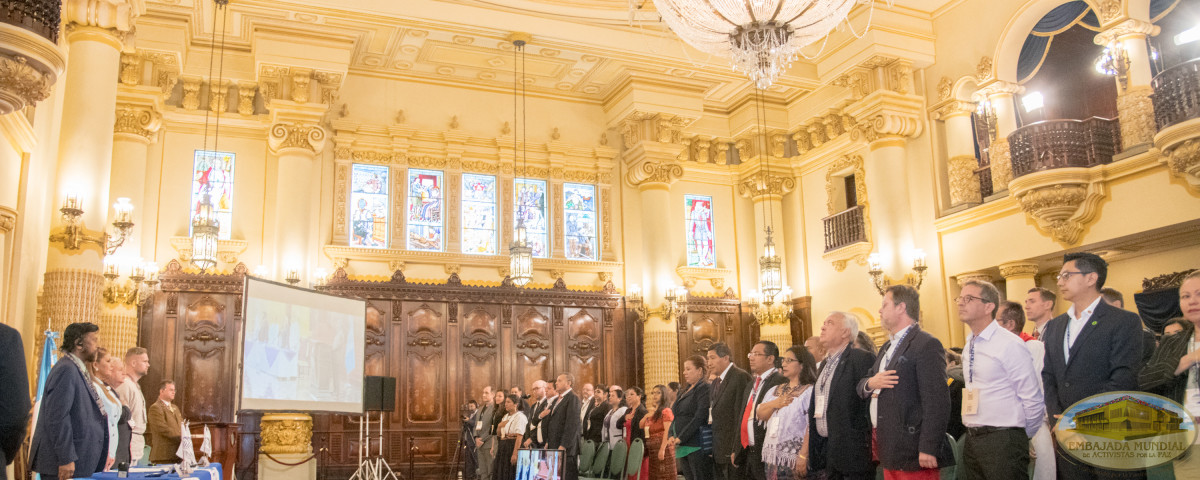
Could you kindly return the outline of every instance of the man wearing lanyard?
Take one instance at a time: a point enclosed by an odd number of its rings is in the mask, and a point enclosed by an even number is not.
[[[1063,411],[1084,398],[1107,392],[1136,390],[1138,369],[1142,355],[1141,321],[1137,315],[1103,303],[1100,292],[1107,278],[1107,263],[1097,255],[1089,253],[1065,254],[1064,264],[1057,280],[1061,296],[1072,304],[1068,312],[1049,321],[1042,339],[1046,346],[1045,365],[1042,372],[1046,408],[1052,422],[1056,422]],[[1102,470],[1071,459],[1060,451],[1056,456],[1058,477],[1065,480],[1098,478]],[[1134,472],[1122,472],[1121,478],[1139,478]]]
[[[1028,476],[1029,442],[1042,425],[1045,412],[1044,401],[1033,362],[1021,338],[1002,327],[994,318],[1000,292],[989,282],[972,280],[965,282],[956,301],[961,321],[970,329],[964,356],[964,376],[967,384],[963,394],[962,417],[967,430],[963,458],[968,480],[989,479],[1004,480]]]
[[[868,417],[868,402],[856,393],[859,380],[866,376],[874,359],[870,352],[848,346],[859,333],[859,321],[855,315],[845,312],[832,312],[823,322],[820,333],[820,340],[828,355],[820,371],[809,408],[808,429],[796,467],[799,472],[824,472],[828,480],[850,479],[866,480],[875,479],[875,465],[871,458],[870,433],[870,421]]]
[[[476,479],[487,479],[491,477],[492,458],[491,447],[495,443],[490,427],[494,415],[501,415],[495,409],[491,386],[485,386],[481,392],[479,412],[475,417],[474,433],[476,446],[475,451],[477,464],[476,473]]]
[[[765,422],[757,422],[755,413],[767,391],[779,384],[787,380],[779,371],[777,365],[779,354],[778,346],[772,341],[759,341],[747,355],[754,381],[747,384],[742,397],[743,406],[740,417],[739,430],[741,448],[733,463],[739,467],[742,477],[755,480],[765,480],[766,474],[761,454],[762,442],[765,435]]]
[[[875,430],[877,456],[887,479],[920,479],[937,480],[940,468],[954,463],[953,454],[945,437],[950,414],[950,406],[944,350],[940,341],[921,329],[916,320],[920,314],[918,291],[907,285],[893,285],[886,289],[880,310],[881,322],[893,337],[882,349],[883,353],[865,379],[860,382],[858,392],[864,398],[870,400],[870,411]]]

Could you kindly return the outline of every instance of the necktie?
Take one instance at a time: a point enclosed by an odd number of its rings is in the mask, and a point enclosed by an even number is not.
[[[1038,340],[1040,337],[1040,331],[1036,329],[1035,329],[1032,335],[1032,338],[1036,340]]]
[[[711,394],[711,404],[715,404],[717,402],[717,398],[719,394],[722,380],[719,376],[712,381]]]
[[[743,413],[741,424],[741,443],[744,448],[748,447],[750,443],[748,428],[749,423],[752,416],[756,397],[762,378],[761,377],[756,377],[755,384],[750,396],[747,401],[746,407]]]

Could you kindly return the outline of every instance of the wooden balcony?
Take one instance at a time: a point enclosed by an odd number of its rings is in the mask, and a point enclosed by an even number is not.
[[[0,8],[0,22],[19,27],[29,30],[47,39],[53,43],[57,42],[59,32],[60,16],[62,8],[61,1],[55,0],[7,0]]]
[[[1012,171],[1014,179],[1034,172],[1052,169],[1079,167],[1084,168],[1111,163],[1113,155],[1121,150],[1119,121],[1095,117],[1084,120],[1049,120],[1027,125],[1011,133],[1008,138],[1011,148]]]
[[[864,220],[864,208],[859,205],[827,217],[823,219],[825,238],[825,252],[829,252],[857,243],[868,242]]]
[[[1195,59],[1175,66],[1163,71],[1153,79],[1152,84],[1154,92],[1151,96],[1154,107],[1155,118],[1158,129],[1162,130],[1190,119],[1200,118],[1200,59]]]

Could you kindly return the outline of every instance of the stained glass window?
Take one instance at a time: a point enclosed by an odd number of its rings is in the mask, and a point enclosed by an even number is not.
[[[515,212],[518,220],[523,218],[530,246],[533,250],[533,256],[544,258],[549,256],[548,227],[548,205],[546,191],[547,184],[545,180],[515,179],[514,183],[515,191]],[[513,222],[515,230],[517,222]]]
[[[595,185],[564,183],[565,255],[567,259],[588,260],[596,260],[596,208]]]
[[[408,248],[413,250],[438,251],[443,250],[443,207],[442,184],[443,172],[437,171],[410,169],[408,175],[408,215],[407,220]]]
[[[710,196],[684,195],[686,221],[687,257],[688,267],[704,267],[715,268],[715,255],[714,232],[712,213],[712,200]]]
[[[482,175],[464,173],[462,177],[463,186],[462,209],[462,253],[493,255],[497,253],[496,244],[496,220],[497,216],[496,199],[496,176]]]
[[[388,166],[361,164],[352,164],[350,201],[351,207],[350,246],[377,248],[386,248],[388,244],[389,178]]]
[[[232,213],[234,174],[235,154],[231,152],[220,152],[201,150],[195,150],[189,219],[198,213],[205,193],[209,194],[220,227],[219,234],[219,239],[230,239],[232,227],[231,217]],[[191,225],[189,220],[189,237]]]

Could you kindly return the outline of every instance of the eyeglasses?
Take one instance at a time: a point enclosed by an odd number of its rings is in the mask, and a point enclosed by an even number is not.
[[[956,303],[968,304],[972,301],[977,300],[983,302],[982,298],[970,295],[961,295],[955,298]]]
[[[783,357],[780,361],[784,364],[796,363],[799,361],[798,360],[791,358],[787,357]]]
[[[756,356],[766,356],[764,353],[754,352],[753,351],[746,354],[748,359],[752,359]]]
[[[1078,271],[1065,271],[1065,270],[1059,273],[1055,278],[1061,281],[1068,281],[1071,275],[1077,274],[1084,275],[1086,272]]]

